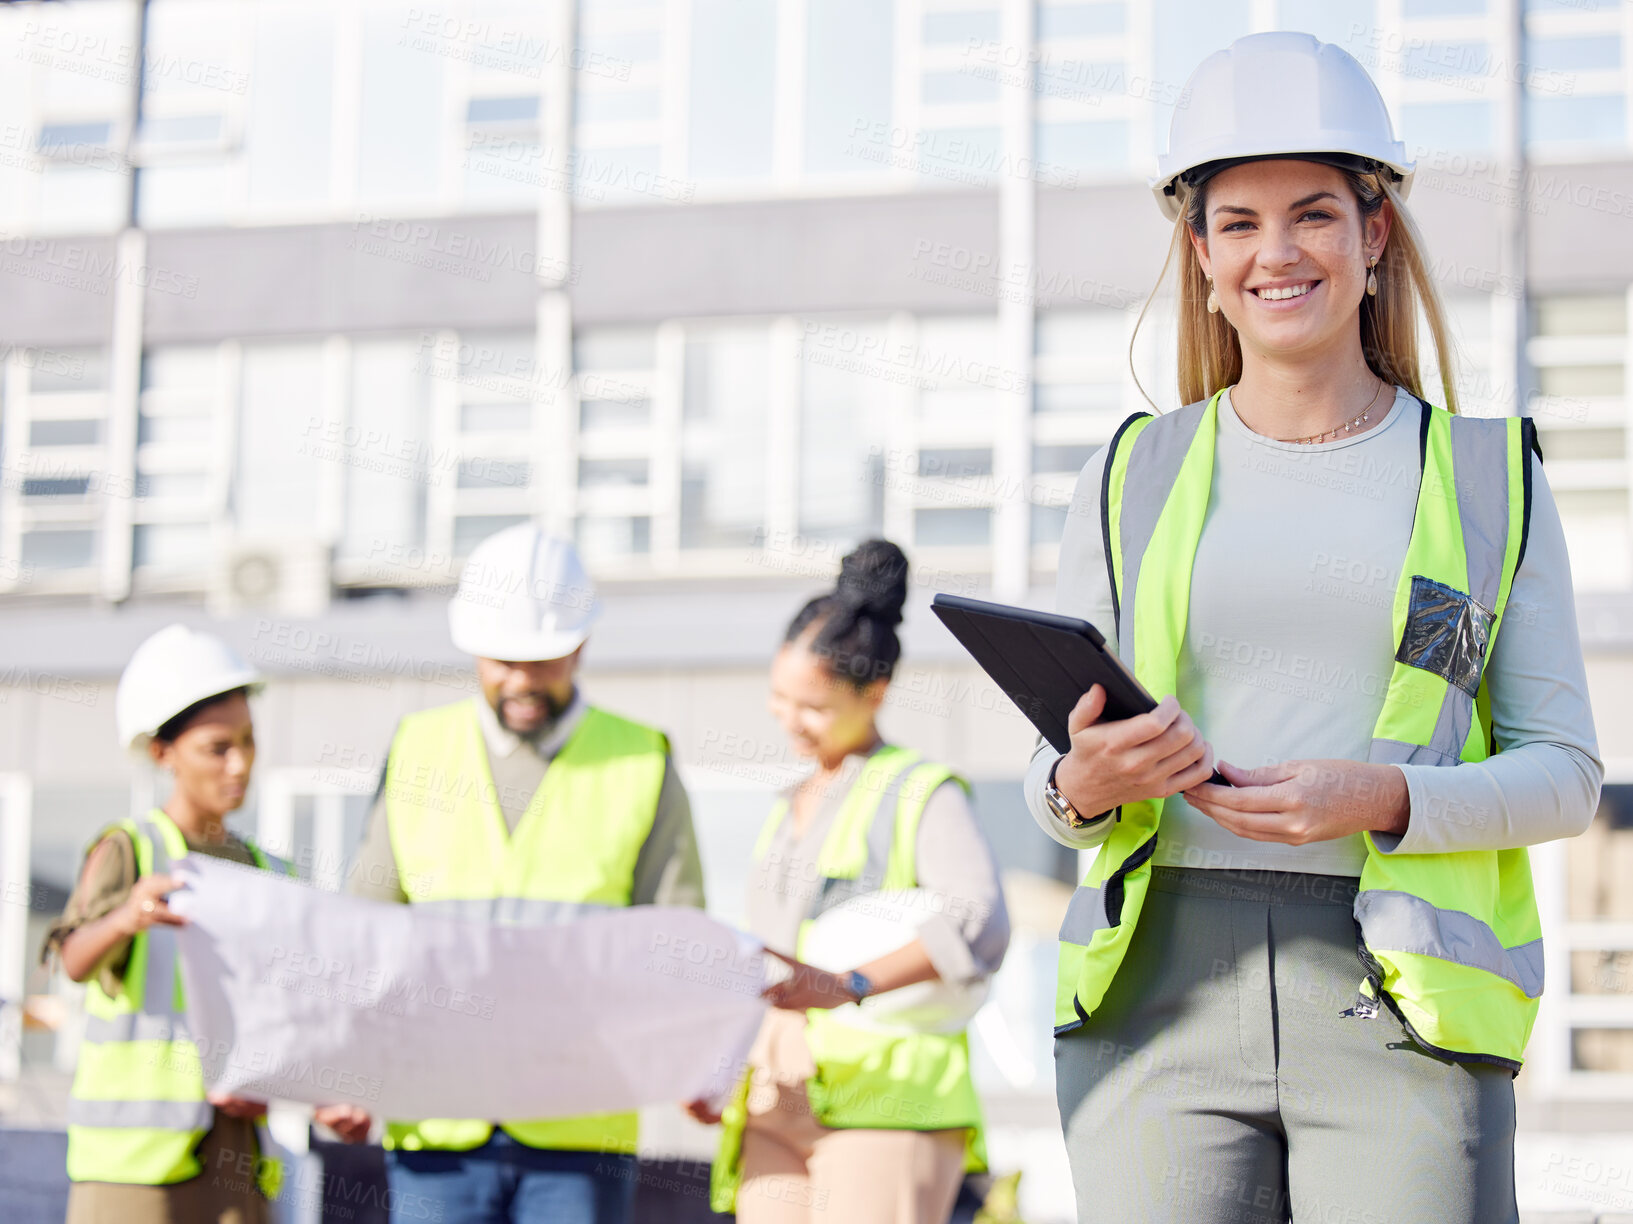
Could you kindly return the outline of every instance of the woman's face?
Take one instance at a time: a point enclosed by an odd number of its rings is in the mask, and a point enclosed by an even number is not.
[[[1298,160],[1268,160],[1237,165],[1214,176],[1206,185],[1206,236],[1190,235],[1205,274],[1211,274],[1221,313],[1237,332],[1244,352],[1269,357],[1316,356],[1358,338],[1358,313],[1372,256],[1381,254],[1389,230],[1388,207],[1365,219],[1342,171],[1328,165]]]
[[[781,724],[796,755],[830,764],[871,742],[876,714],[889,682],[881,679],[860,690],[850,683],[832,675],[823,659],[801,640],[784,645],[773,658],[769,710]]]
[[[243,693],[235,693],[202,709],[172,742],[151,741],[150,750],[154,760],[174,774],[176,787],[198,811],[221,817],[239,808],[244,800],[255,756],[255,745],[249,704]]]

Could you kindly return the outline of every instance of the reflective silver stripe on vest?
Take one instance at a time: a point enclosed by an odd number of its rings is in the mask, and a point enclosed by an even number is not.
[[[1457,750],[1450,754],[1445,753],[1436,747],[1412,744],[1401,741],[1380,738],[1372,740],[1368,760],[1373,763],[1411,765],[1453,766],[1461,763],[1462,740],[1458,742]],[[1456,686],[1448,685],[1450,689],[1457,691]]]
[[[110,1017],[88,1016],[83,1041],[88,1044],[103,1044],[113,1042],[148,1041],[192,1041],[184,1017],[151,1015],[142,1013],[123,1013]]]
[[[1424,955],[1483,970],[1509,980],[1529,998],[1540,998],[1545,983],[1542,939],[1505,949],[1489,926],[1465,912],[1438,908],[1423,899],[1402,891],[1367,890],[1358,894],[1354,911],[1367,946],[1376,951],[1397,951]]]
[[[179,952],[175,928],[156,923],[144,933],[146,945],[146,964],[141,1011],[151,1017],[176,1017],[180,1015],[175,1008],[176,982],[179,969]],[[137,820],[138,828],[152,848],[151,872],[155,875],[168,875],[172,872],[173,861],[163,832],[150,817],[144,816]]]
[[[592,913],[604,912],[621,907],[598,903],[561,901],[544,899],[501,897],[442,899],[415,903],[415,911],[436,917],[506,926],[538,927],[564,924]]]
[[[211,1127],[214,1108],[206,1101],[135,1101],[69,1098],[66,1123],[70,1126],[102,1128],[146,1128],[180,1132],[205,1131]]]
[[[1125,471],[1122,490],[1119,529],[1121,560],[1120,622],[1117,627],[1118,654],[1132,671],[1135,664],[1135,608],[1142,560],[1207,407],[1205,401],[1154,417],[1134,440]]]
[[[1097,931],[1111,928],[1105,913],[1103,888],[1095,886],[1082,885],[1075,889],[1059,931],[1059,940],[1064,943],[1088,945]]]
[[[910,755],[900,769],[883,789],[871,815],[867,833],[867,858],[859,875],[854,879],[827,877],[812,900],[806,916],[811,919],[855,897],[880,891],[885,877],[894,840],[897,811],[901,793],[908,777],[923,761],[917,753]]]
[[[1455,417],[1449,422],[1456,502],[1463,535],[1469,595],[1485,609],[1494,610],[1500,591],[1509,524],[1508,446],[1506,421]],[[1448,682],[1430,744],[1455,762],[1459,759],[1473,723],[1475,698],[1457,685]]]

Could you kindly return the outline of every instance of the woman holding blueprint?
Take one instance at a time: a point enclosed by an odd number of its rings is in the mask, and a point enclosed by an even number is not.
[[[163,807],[110,825],[90,849],[65,913],[47,940],[70,979],[86,982],[86,1023],[68,1111],[69,1224],[186,1220],[249,1224],[268,1219],[267,1194],[275,1193],[279,1169],[262,1156],[255,1123],[267,1111],[264,1102],[207,1093],[199,1053],[189,1036],[173,928],[184,921],[165,901],[178,882],[168,874],[173,861],[192,852],[270,870],[275,864],[256,845],[226,830],[224,821],[243,804],[256,751],[248,697],[261,683],[254,669],[217,637],[173,624],[139,646],[121,678],[115,704],[121,743],[174,776],[174,787]],[[319,1115],[344,1131],[351,1114],[344,1106]]]
[[[1009,925],[993,859],[968,802],[967,784],[947,767],[883,739],[875,722],[901,651],[896,634],[907,592],[907,558],[890,542],[871,539],[845,558],[836,590],[808,602],[794,618],[773,664],[771,706],[797,756],[817,763],[814,771],[778,799],[757,843],[748,900],[748,926],[770,949],[798,956],[793,974],[767,992],[773,1003],[750,1057],[752,1069],[726,1112],[722,1150],[714,1169],[713,1205],[749,1224],[844,1220],[849,1224],[943,1224],[967,1169],[984,1168],[980,1107],[970,1077],[965,1025],[1008,946]]]
[[[1099,854],[1065,916],[1056,1018],[1057,1096],[1083,1221],[1515,1221],[1513,1088],[1543,985],[1540,929],[1525,847],[1579,833],[1593,816],[1601,780],[1562,530],[1528,420],[1459,417],[1453,355],[1422,242],[1405,207],[1413,167],[1367,72],[1344,51],[1299,33],[1244,37],[1194,72],[1153,187],[1173,230],[1180,409],[1131,417],[1081,474],[1061,546],[1057,611],[1093,621],[1160,704],[1153,713],[1103,725],[1098,687],[1077,704],[1064,757],[1043,745],[1028,771],[1028,804],[1050,837]],[[1441,380],[1431,389],[1420,380],[1420,362],[1432,355]],[[1205,782],[1216,761],[1230,787]]]

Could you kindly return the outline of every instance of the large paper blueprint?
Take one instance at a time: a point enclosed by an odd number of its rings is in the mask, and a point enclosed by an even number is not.
[[[379,903],[326,892],[218,860],[192,856],[175,870],[188,886],[170,899],[190,924],[177,930],[191,1030],[212,1089],[256,1097],[357,1105],[386,1118],[459,1117],[495,1120],[570,1116],[718,1096],[732,1085],[764,1012],[765,959],[757,943],[695,910],[661,907],[608,910],[555,926],[509,926],[428,916],[412,906]]]

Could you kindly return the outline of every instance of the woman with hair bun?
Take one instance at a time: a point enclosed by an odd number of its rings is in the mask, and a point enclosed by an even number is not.
[[[870,539],[844,558],[835,590],[807,602],[794,617],[772,665],[770,706],[796,755],[815,761],[814,771],[779,796],[756,846],[747,911],[750,930],[792,966],[793,974],[766,991],[773,1004],[750,1055],[750,1071],[724,1113],[725,1133],[714,1173],[713,1206],[749,1224],[835,1219],[851,1224],[942,1224],[949,1216],[965,1171],[984,1168],[981,1121],[962,1023],[881,1024],[857,1006],[863,999],[938,980],[953,986],[977,981],[997,970],[1009,941],[1009,923],[992,854],[974,818],[965,781],[950,768],[882,738],[876,719],[901,653],[897,633],[907,592],[908,561],[896,544]],[[916,889],[903,945],[837,973],[802,963],[816,920],[855,899]],[[701,1101],[691,1111],[704,1122],[719,1118]],[[873,911],[891,910],[881,895]]]

